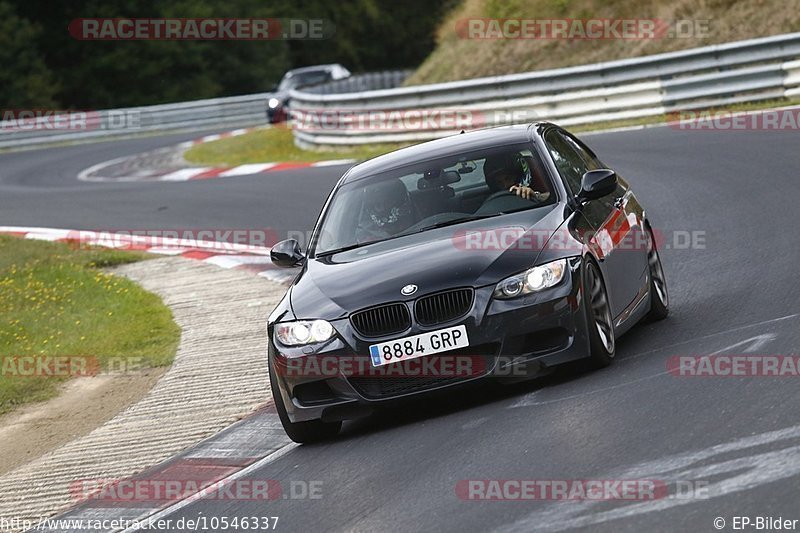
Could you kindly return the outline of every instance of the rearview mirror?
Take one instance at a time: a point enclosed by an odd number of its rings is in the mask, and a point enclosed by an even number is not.
[[[581,189],[576,198],[580,201],[588,201],[604,197],[614,192],[617,186],[617,176],[614,170],[608,169],[599,169],[586,172],[582,178]]]
[[[423,177],[418,179],[417,188],[421,190],[445,187],[446,186],[460,181],[461,177],[457,171],[446,171],[437,176]]]
[[[272,263],[279,267],[288,268],[299,266],[305,259],[298,242],[294,239],[287,239],[276,244],[271,248],[270,257]]]

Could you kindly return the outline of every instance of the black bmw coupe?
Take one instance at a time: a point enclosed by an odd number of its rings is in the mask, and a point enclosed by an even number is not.
[[[581,360],[589,367],[607,366],[615,357],[615,340],[642,319],[662,319],[668,315],[667,286],[650,220],[628,184],[573,135],[553,124],[540,123],[464,133],[402,149],[353,166],[339,181],[326,201],[305,252],[294,239],[275,244],[271,257],[277,266],[302,268],[268,321],[270,378],[276,407],[288,436],[296,442],[309,442],[335,436],[344,420],[366,415],[382,404],[483,379],[519,381],[540,375],[556,366]]]

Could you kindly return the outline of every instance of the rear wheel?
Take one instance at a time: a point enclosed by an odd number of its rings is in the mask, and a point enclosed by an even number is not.
[[[282,396],[275,379],[271,365],[270,364],[269,372],[271,388],[277,412],[283,427],[286,433],[292,441],[302,444],[316,442],[332,438],[339,434],[342,424],[341,422],[324,422],[320,420],[316,420],[300,422],[291,422],[285,407]]]
[[[666,281],[661,261],[659,256],[655,239],[649,227],[647,230],[648,240],[648,253],[647,253],[650,284],[650,291],[651,309],[647,316],[648,320],[661,320],[667,317],[669,312],[669,299]]]
[[[588,364],[589,368],[599,368],[607,366],[611,363],[615,355],[615,337],[612,314],[606,288],[600,270],[594,262],[588,261],[584,270],[584,306],[586,313],[590,355]]]

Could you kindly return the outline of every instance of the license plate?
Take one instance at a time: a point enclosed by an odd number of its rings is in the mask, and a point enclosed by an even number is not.
[[[461,325],[455,327],[447,328],[369,346],[373,366],[377,367],[398,362],[469,346],[469,343],[465,326]]]

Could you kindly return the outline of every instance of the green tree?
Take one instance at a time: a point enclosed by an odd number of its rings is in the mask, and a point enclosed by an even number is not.
[[[42,30],[23,37],[16,22],[0,21],[6,29],[0,36],[0,51],[13,72],[33,72],[31,83],[38,82],[48,93],[30,91],[31,101],[44,105],[54,99],[63,107],[95,109],[154,104],[266,91],[290,68],[338,61],[354,72],[415,67],[434,47],[433,31],[445,7],[457,0],[352,0],[348,2],[320,0],[174,0],[170,2],[154,0],[76,0],[48,3],[47,8],[29,0],[0,0],[12,6],[18,17],[35,22]],[[160,18],[283,18],[322,19],[335,26],[335,34],[326,40],[214,41],[96,41],[75,39],[67,32],[70,21],[83,18]],[[21,55],[20,50],[34,55],[38,63]],[[8,39],[10,46],[1,46]],[[53,77],[46,78],[47,69]]]
[[[315,0],[288,5],[282,16],[313,19],[320,18],[330,21],[335,27],[335,34],[331,39],[318,41],[290,41],[291,59],[295,67],[317,63],[340,62],[355,72],[412,68],[422,62],[435,46],[434,32],[445,10],[452,6],[455,0],[406,0],[399,2],[392,0],[353,0],[346,2],[334,2],[323,0]]]
[[[41,30],[29,21],[16,15],[12,5],[0,1],[0,73],[0,107],[7,109],[30,107],[52,107],[57,88],[37,46]]]
[[[264,91],[289,68],[287,44],[283,41],[106,41],[77,40],[68,33],[68,25],[73,20],[83,18],[135,18],[268,17],[270,12],[257,0],[246,0],[233,3],[226,0],[186,0],[169,3],[152,0],[89,0],[53,3],[47,10],[37,11],[37,5],[21,0],[16,0],[19,13],[29,12],[44,29],[39,36],[39,46],[47,52],[46,63],[58,76],[60,86],[55,96],[64,106],[86,109],[96,109],[164,103]]]

